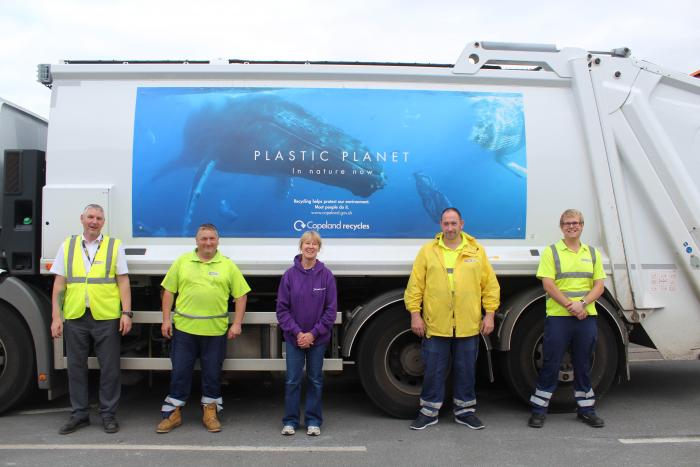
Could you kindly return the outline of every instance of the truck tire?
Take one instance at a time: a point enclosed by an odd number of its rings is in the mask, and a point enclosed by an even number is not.
[[[400,418],[414,418],[419,410],[419,400],[423,377],[423,364],[421,354],[420,339],[412,333],[410,326],[410,315],[401,307],[396,307],[384,311],[367,325],[360,342],[358,354],[358,370],[363,387],[370,398],[377,406],[392,416]]]
[[[34,370],[34,353],[32,345],[32,337],[18,317],[6,306],[0,303],[0,413],[4,412],[22,400],[32,388],[32,377]]]
[[[510,350],[504,354],[503,370],[505,378],[513,391],[518,397],[528,404],[535,387],[537,376],[542,364],[542,342],[545,316],[540,306],[525,311],[524,316],[519,319],[513,331]],[[591,381],[597,399],[605,394],[615,380],[619,355],[617,343],[611,325],[602,312],[598,318],[598,336],[592,360]],[[558,386],[550,402],[549,412],[569,412],[576,408],[573,385],[573,370],[568,350],[562,361]]]

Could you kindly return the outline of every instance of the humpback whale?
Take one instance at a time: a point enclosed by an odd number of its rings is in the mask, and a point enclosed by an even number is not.
[[[374,160],[343,156],[343,154],[366,154],[371,152],[362,142],[337,127],[325,122],[299,105],[280,97],[269,91],[261,92],[241,93],[220,105],[209,104],[194,112],[185,123],[182,152],[179,158],[164,169],[185,165],[197,167],[192,182],[183,227],[183,234],[187,234],[199,199],[213,170],[282,178],[297,177],[345,189],[357,196],[368,197],[385,186],[385,175],[381,164]]]
[[[439,224],[441,220],[442,211],[446,208],[452,206],[448,198],[439,190],[431,177],[421,172],[414,172],[417,191],[421,199],[424,208],[432,220]]]
[[[523,178],[527,176],[526,168],[507,158],[506,156],[522,148],[525,143],[525,130],[522,101],[518,99],[487,97],[477,100],[473,107],[476,121],[472,128],[470,140],[484,149],[493,153],[496,161],[518,176]]]

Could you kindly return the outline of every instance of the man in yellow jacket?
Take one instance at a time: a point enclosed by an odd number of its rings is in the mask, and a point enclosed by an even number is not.
[[[441,233],[421,248],[415,260],[404,298],[406,308],[411,314],[411,330],[422,339],[422,354],[425,370],[420,402],[421,408],[417,418],[411,425],[411,429],[420,430],[437,423],[444,396],[444,384],[451,355],[454,387],[454,410],[455,422],[477,430],[485,427],[476,415],[475,370],[479,344],[479,333],[490,334],[494,328],[494,314],[500,303],[500,287],[483,247],[472,237],[462,231],[464,222],[458,209],[450,207],[441,212]],[[482,306],[485,314],[482,321]]]

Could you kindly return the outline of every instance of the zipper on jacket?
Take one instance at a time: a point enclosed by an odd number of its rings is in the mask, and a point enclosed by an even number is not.
[[[455,292],[453,289],[451,292],[452,304],[451,302],[452,315],[453,335],[453,337],[456,337],[456,324],[455,303]]]

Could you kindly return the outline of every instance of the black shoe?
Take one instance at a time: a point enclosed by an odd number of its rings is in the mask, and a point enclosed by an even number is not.
[[[590,426],[596,428],[604,427],[605,425],[604,420],[596,415],[593,411],[589,413],[577,413],[577,417]]]
[[[112,417],[108,417],[103,419],[103,428],[106,434],[107,433],[115,433],[119,431],[119,425],[116,419]]]
[[[542,428],[545,422],[545,418],[546,418],[544,414],[536,413],[532,413],[530,419],[529,417],[528,426],[535,428]]]
[[[422,413],[419,413],[418,417],[411,423],[410,428],[414,430],[423,430],[428,426],[433,425],[438,423],[438,417],[431,417],[427,416]]]
[[[472,413],[468,413],[463,415],[455,416],[455,422],[459,424],[465,425],[472,429],[477,430],[483,429],[484,425],[479,418]]]
[[[72,417],[59,429],[59,434],[63,435],[72,433],[91,424],[89,418],[85,418],[81,419]]]

